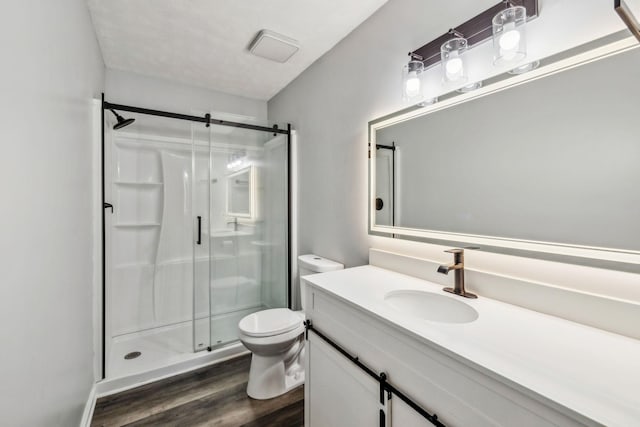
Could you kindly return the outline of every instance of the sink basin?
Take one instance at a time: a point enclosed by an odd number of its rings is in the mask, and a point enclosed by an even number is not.
[[[399,290],[387,293],[384,297],[385,302],[395,309],[405,314],[426,320],[445,323],[468,323],[478,319],[478,314],[476,310],[463,302],[456,300],[452,297],[429,292],[414,290]]]

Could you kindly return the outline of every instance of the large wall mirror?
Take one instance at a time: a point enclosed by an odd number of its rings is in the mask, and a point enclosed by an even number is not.
[[[634,270],[640,262],[640,49],[636,49],[637,41],[618,34],[544,61],[541,67],[527,75],[496,77],[477,93],[450,95],[433,106],[409,109],[370,123],[370,233],[463,246],[474,245],[488,250],[561,260],[572,258],[588,264],[607,262]]]

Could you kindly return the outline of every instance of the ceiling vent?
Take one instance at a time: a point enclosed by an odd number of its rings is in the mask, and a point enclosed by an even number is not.
[[[249,46],[249,50],[252,54],[274,61],[281,63],[285,62],[294,54],[298,51],[299,45],[297,41],[293,39],[268,30],[261,30],[256,36]]]

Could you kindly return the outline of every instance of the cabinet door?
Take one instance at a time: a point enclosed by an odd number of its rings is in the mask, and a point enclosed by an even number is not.
[[[350,361],[312,333],[309,333],[309,340],[307,344],[306,396],[305,421],[305,427],[332,427],[379,426],[379,387],[378,383],[362,371]]]

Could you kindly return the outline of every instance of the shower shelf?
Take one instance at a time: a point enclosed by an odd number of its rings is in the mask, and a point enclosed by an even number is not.
[[[161,182],[146,182],[126,181],[117,181],[113,184],[124,186],[139,186],[143,187],[152,186],[161,186],[164,184]]]
[[[162,225],[159,223],[132,223],[126,224],[128,223],[125,223],[121,224],[115,224],[114,227],[119,228],[140,228],[155,227],[159,227]]]

